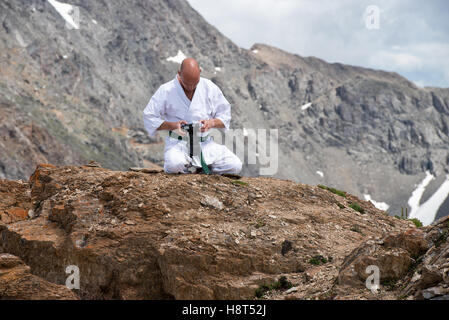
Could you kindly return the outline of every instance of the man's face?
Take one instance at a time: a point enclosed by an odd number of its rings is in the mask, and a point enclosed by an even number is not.
[[[184,90],[188,92],[194,92],[199,82],[200,78],[199,76],[197,77],[191,77],[184,75],[180,72],[178,72],[178,79]]]

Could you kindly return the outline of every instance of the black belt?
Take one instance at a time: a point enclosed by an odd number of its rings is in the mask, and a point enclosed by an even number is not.
[[[193,124],[182,124],[181,127],[183,130],[187,131],[189,135],[190,147],[190,158],[193,159]],[[211,173],[208,167],[203,158],[203,154],[201,150],[200,157],[201,165],[204,173],[207,174],[211,174]],[[170,130],[169,133],[170,138],[171,136],[176,134],[178,140],[183,140],[183,136],[177,134]],[[207,137],[200,137],[200,142],[204,142],[209,137],[205,136]]]
[[[175,138],[179,140],[183,140],[183,136],[179,135],[174,132],[170,130],[169,133],[169,135],[170,137]],[[205,137],[200,137],[200,142],[203,142],[207,140],[208,136],[203,136]],[[173,134],[173,137],[172,136]]]

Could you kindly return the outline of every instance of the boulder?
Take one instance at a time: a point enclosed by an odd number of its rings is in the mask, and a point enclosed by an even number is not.
[[[76,294],[65,286],[52,283],[30,273],[30,267],[24,264],[22,260],[15,256],[2,253],[4,254],[0,254],[0,300],[79,300]]]

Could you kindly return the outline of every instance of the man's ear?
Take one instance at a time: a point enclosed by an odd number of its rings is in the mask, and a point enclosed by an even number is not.
[[[179,69],[177,73],[180,77],[181,75],[181,70]]]
[[[203,67],[199,67],[199,69],[200,73],[201,73],[203,69],[201,68]]]

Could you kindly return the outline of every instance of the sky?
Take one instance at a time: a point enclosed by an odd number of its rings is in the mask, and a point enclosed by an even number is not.
[[[396,72],[420,86],[449,87],[449,0],[380,0],[376,1],[358,0],[220,0],[216,1],[204,0],[187,0],[193,8],[197,11],[211,24],[240,47],[248,49],[255,43],[264,43],[303,56],[314,56],[328,61]]]

